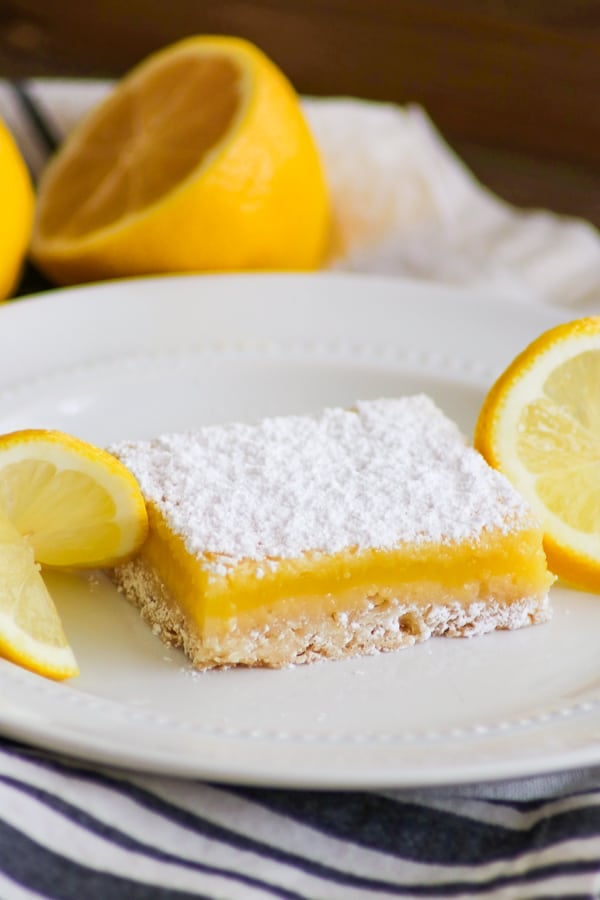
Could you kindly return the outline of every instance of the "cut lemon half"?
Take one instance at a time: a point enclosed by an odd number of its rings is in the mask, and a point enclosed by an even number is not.
[[[0,513],[0,655],[17,664],[47,677],[60,680],[77,675],[79,670],[73,653],[67,642],[57,611],[35,561],[33,549],[6,517]]]
[[[24,430],[0,436],[0,509],[32,548],[36,562],[53,567],[100,567],[111,566],[128,558],[139,549],[147,534],[147,518],[144,500],[136,480],[126,467],[109,453],[71,436],[56,431],[40,430]]]
[[[583,589],[600,591],[600,317],[589,317],[558,326],[543,334],[520,354],[493,386],[485,400],[475,430],[474,444],[491,465],[502,471],[530,504],[542,524],[545,533],[544,544],[550,568],[561,578]]]
[[[294,90],[279,69],[253,43],[230,37],[192,37],[158,52],[136,67],[67,139],[41,178],[31,248],[33,259],[55,281],[66,284],[112,277],[181,271],[261,269],[310,269],[319,266],[328,244],[329,204],[321,160]]]

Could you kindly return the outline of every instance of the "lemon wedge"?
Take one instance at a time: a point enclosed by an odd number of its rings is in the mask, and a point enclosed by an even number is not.
[[[145,504],[137,482],[127,468],[109,453],[74,437],[56,431],[38,430],[24,430],[0,436],[0,508],[21,535],[25,537],[32,549],[37,563],[54,567],[102,567],[111,566],[132,556],[144,541],[147,531],[147,520]]]
[[[66,639],[58,613],[41,575],[31,547],[7,518],[0,512],[0,655],[17,664],[47,677],[60,680],[77,675],[79,671],[74,655]]]
[[[493,386],[483,404],[475,430],[474,444],[491,465],[502,471],[530,504],[544,528],[544,543],[549,565],[553,572],[574,586],[600,592],[600,317],[589,317],[561,325],[544,333],[520,354]]]
[[[63,679],[78,674],[78,666],[64,633],[58,613],[40,572],[40,564],[52,567],[100,567],[113,565],[128,558],[138,550],[147,535],[147,518],[144,500],[136,480],[126,467],[108,452],[62,432],[46,430],[23,430],[0,436],[0,655],[41,675],[56,679]]]
[[[96,108],[67,139],[41,178],[31,249],[34,260],[55,281],[65,284],[119,276],[203,270],[310,269],[319,266],[327,248],[330,216],[328,195],[319,154],[292,86],[277,67],[253,43],[230,37],[191,37],[154,54],[122,79],[107,99]]]

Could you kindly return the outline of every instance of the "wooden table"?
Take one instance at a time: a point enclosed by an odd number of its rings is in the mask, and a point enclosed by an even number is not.
[[[522,0],[513,4],[500,0],[328,0],[125,0],[2,0],[0,7],[0,75],[18,78],[40,75],[118,76],[154,49],[191,33],[233,33],[254,40],[284,69],[300,92],[322,95],[350,95],[405,103],[413,100],[423,105],[444,135],[483,182],[507,200],[523,206],[539,206],[585,217],[600,227],[600,2],[596,0],[556,0]]]

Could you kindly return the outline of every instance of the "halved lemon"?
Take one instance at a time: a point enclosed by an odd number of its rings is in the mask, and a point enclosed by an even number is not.
[[[133,555],[144,541],[147,531],[147,518],[144,500],[136,480],[126,467],[109,453],[74,437],[56,431],[42,430],[23,430],[0,436],[0,508],[19,533],[26,538],[33,551],[36,562],[52,567],[100,567],[111,566]]]
[[[158,52],[136,67],[66,140],[40,181],[31,252],[38,265],[54,280],[64,284],[112,277],[181,271],[260,269],[308,269],[318,267],[328,246],[329,204],[321,160],[294,90],[279,69],[253,43],[230,37],[192,37]]]
[[[59,616],[35,561],[33,549],[6,517],[0,512],[0,655],[15,663],[47,677],[60,680],[77,675],[79,670],[73,653],[66,639]]]
[[[485,400],[475,430],[474,444],[491,465],[502,471],[530,504],[542,524],[545,534],[544,543],[549,565],[554,573],[575,586],[600,592],[600,317],[590,317],[560,325],[544,333],[520,354],[493,386]]]

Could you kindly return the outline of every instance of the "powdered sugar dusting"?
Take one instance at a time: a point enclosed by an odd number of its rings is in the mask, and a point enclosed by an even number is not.
[[[214,554],[213,574],[224,575],[243,558],[262,562],[267,572],[278,558],[296,558],[308,551],[334,553],[345,549],[392,548],[403,542],[455,542],[477,538],[484,529],[513,530],[531,521],[529,510],[507,481],[487,465],[479,454],[466,446],[458,429],[425,395],[357,403],[355,410],[327,409],[319,415],[268,418],[256,425],[209,426],[192,433],[168,434],[151,441],[122,443],[109,448],[135,473],[146,499],[159,508],[172,531],[182,536],[191,554]]]

